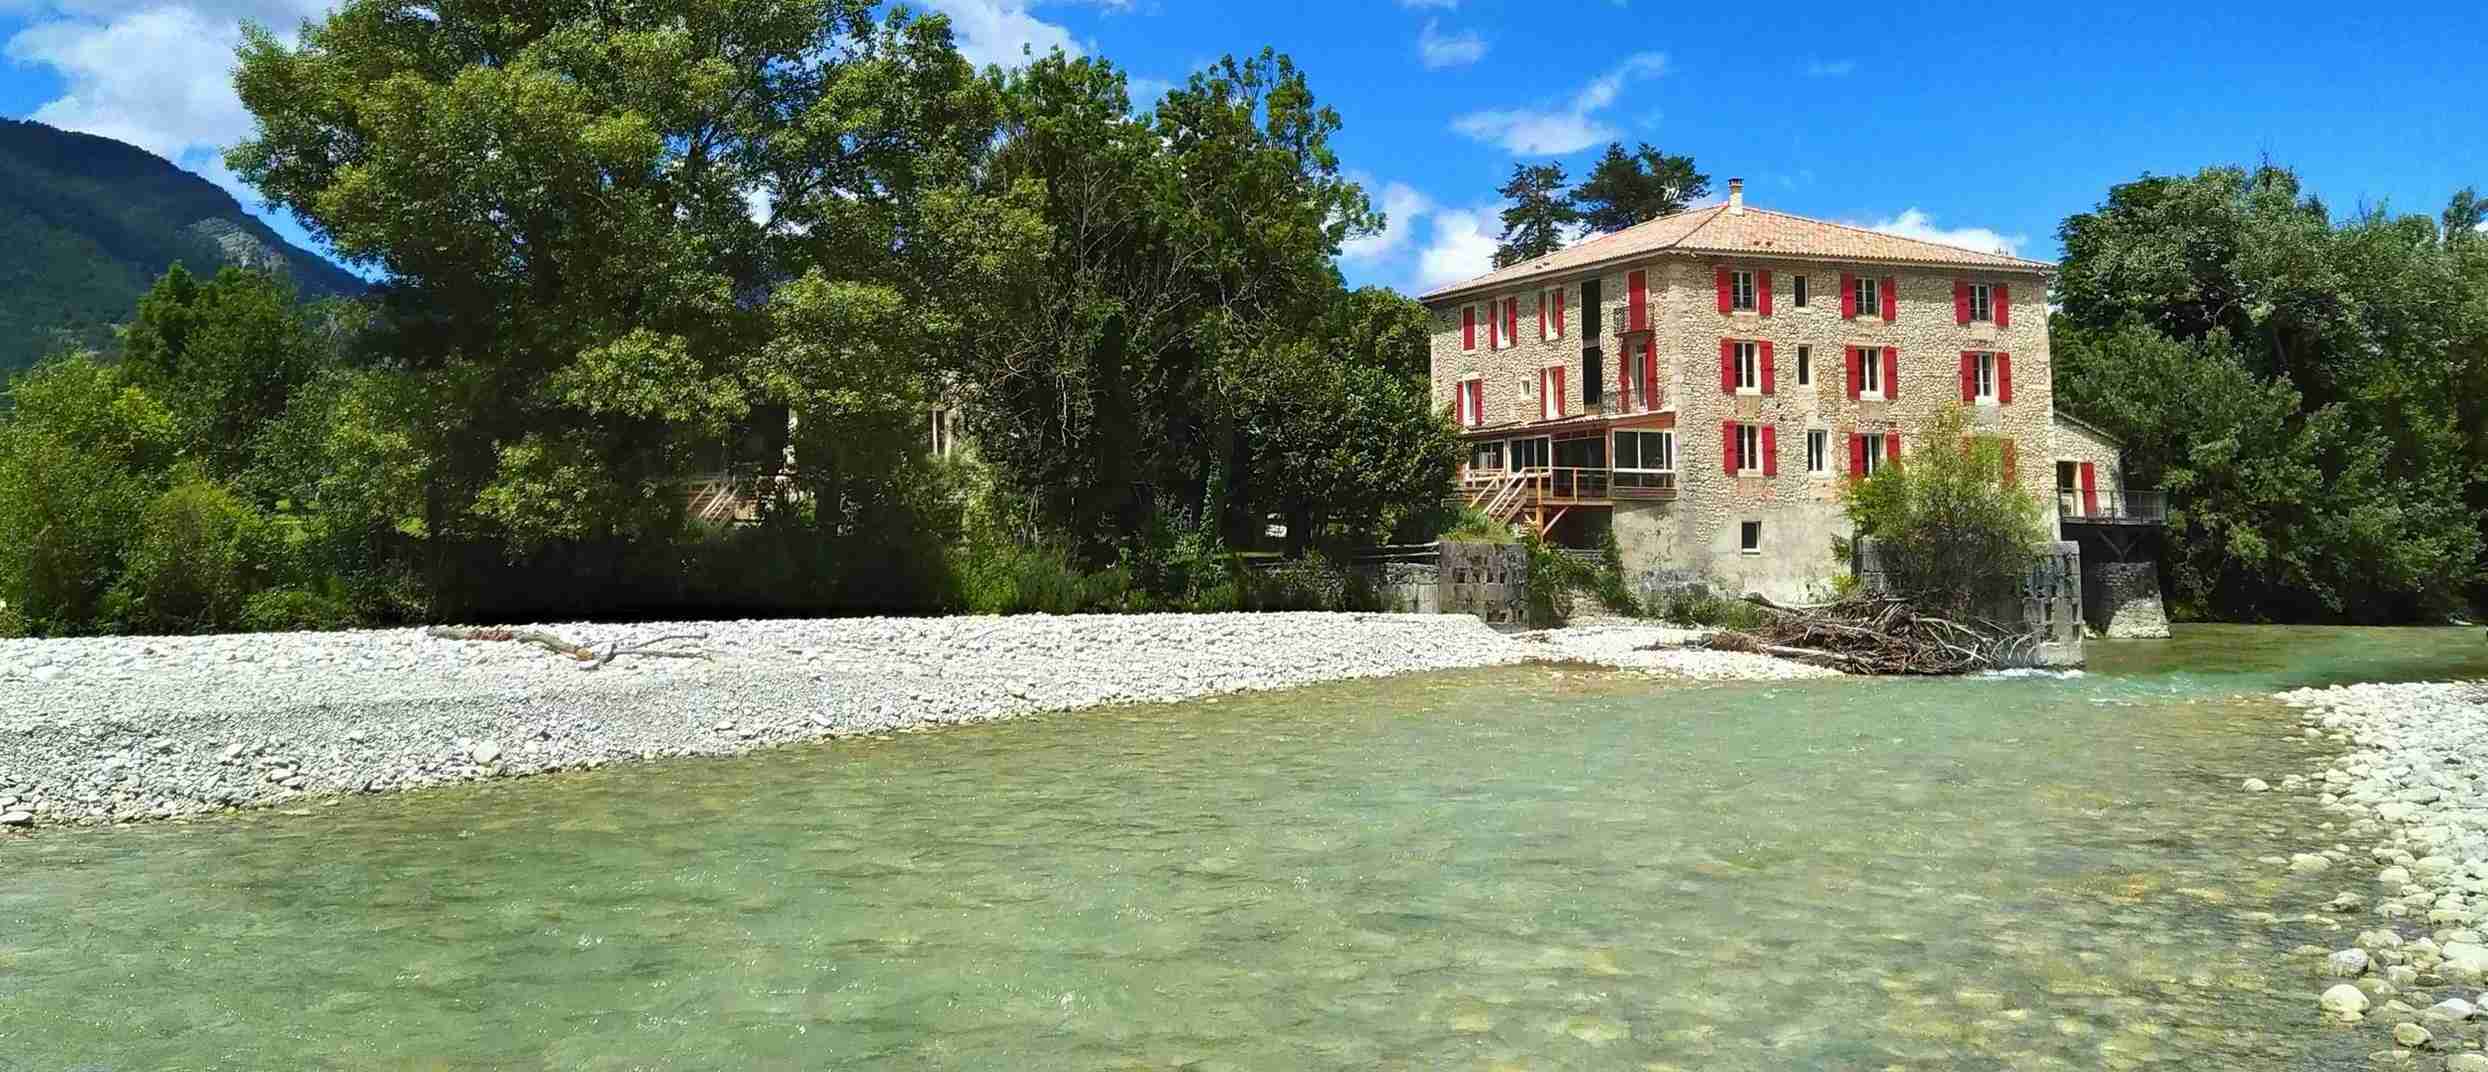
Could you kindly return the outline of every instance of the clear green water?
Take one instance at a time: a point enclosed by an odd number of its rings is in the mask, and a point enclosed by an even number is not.
[[[346,802],[305,817],[274,814],[0,841],[0,1069],[112,1068],[1870,1069],[2321,1068],[2361,1064],[2374,1041],[2315,1021],[2316,981],[2283,951],[2320,936],[2301,916],[2336,889],[2253,861],[2307,846],[2314,817],[2281,796],[2238,793],[2239,778],[2299,770],[2316,752],[2284,710],[2237,694],[2329,681],[2488,676],[2488,648],[2473,631],[2200,628],[2166,644],[2102,645],[2086,678],[1693,686],[1543,667],[1450,674],[1047,720]]]

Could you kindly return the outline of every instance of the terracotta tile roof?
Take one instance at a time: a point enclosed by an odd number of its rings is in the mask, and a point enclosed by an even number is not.
[[[1505,286],[1544,275],[1561,274],[1623,260],[1671,252],[1697,254],[1758,254],[1799,259],[1973,267],[2041,273],[2053,267],[2049,263],[1956,247],[1746,206],[1742,213],[1732,213],[1725,202],[1647,221],[1623,230],[1591,238],[1546,256],[1428,291],[1419,298],[1431,300],[1469,291]]]

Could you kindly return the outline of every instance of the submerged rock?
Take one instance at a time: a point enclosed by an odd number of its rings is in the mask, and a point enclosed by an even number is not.
[[[2355,947],[2334,952],[2326,959],[2325,974],[2333,977],[2354,978],[2365,973],[2370,965],[2370,956],[2364,951]]]
[[[2415,1023],[2403,1023],[2395,1026],[2393,1030],[2395,1041],[2402,1046],[2416,1048],[2428,1046],[2433,1040],[2432,1033],[2425,1028]]]
[[[2366,1011],[2370,1003],[2366,994],[2357,987],[2343,982],[2334,986],[2324,992],[2319,999],[2319,1006],[2324,1012],[2346,1020],[2355,1021]]]

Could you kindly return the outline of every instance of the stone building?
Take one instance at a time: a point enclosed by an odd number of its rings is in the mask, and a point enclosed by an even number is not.
[[[2012,477],[2048,498],[2063,471],[2115,478],[2114,447],[2086,432],[2059,436],[2052,391],[2045,298],[2051,264],[1901,237],[1750,207],[1734,179],[1726,202],[1659,218],[1422,295],[1432,317],[1432,395],[1464,428],[1463,495],[1498,518],[1529,521],[1560,545],[1588,547],[1612,531],[1630,573],[1698,578],[1721,590],[1802,600],[1839,571],[1831,541],[1849,530],[1837,498],[1841,482],[1907,456],[1922,425],[1944,405],[1967,405],[1976,434],[2000,439]]]

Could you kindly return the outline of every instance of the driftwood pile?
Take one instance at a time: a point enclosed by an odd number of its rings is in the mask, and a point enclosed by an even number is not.
[[[1749,595],[1747,600],[1762,611],[1762,623],[1750,629],[1718,631],[1707,642],[1716,650],[1758,652],[1857,674],[1886,675],[1954,675],[2031,664],[2041,637],[2035,632],[1976,618],[1950,619],[1922,614],[1905,601],[1887,596],[1861,596],[1823,605],[1790,607]]]
[[[428,636],[438,639],[477,641],[509,641],[531,644],[579,662],[583,670],[598,669],[622,656],[637,655],[656,657],[709,659],[709,653],[696,649],[666,649],[659,646],[680,641],[698,641],[707,639],[707,634],[675,634],[657,637],[629,646],[613,641],[600,648],[572,643],[556,635],[539,630],[486,627],[433,626],[425,631]]]

